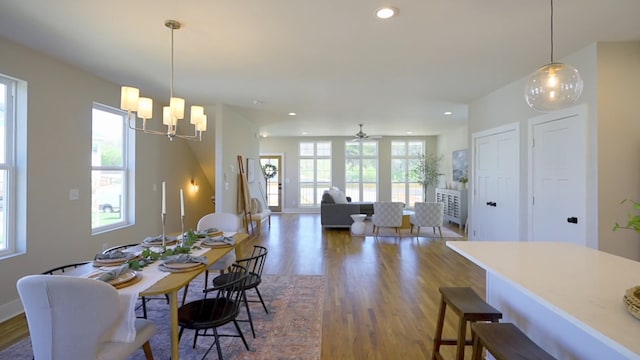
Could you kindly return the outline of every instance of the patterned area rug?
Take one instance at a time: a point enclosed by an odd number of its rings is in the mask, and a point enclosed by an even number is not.
[[[396,233],[394,228],[388,228],[384,227],[379,229],[378,237],[400,237],[405,238],[416,237],[417,228],[414,227],[413,235],[410,231],[410,228],[400,228],[398,233]],[[424,227],[420,229],[419,239],[420,238],[440,239],[440,234],[436,228],[435,233],[432,227]],[[462,238],[462,236],[455,232],[443,226],[441,228],[443,238]],[[360,236],[374,236],[373,229],[373,223],[368,219],[365,223],[365,234]],[[357,236],[356,234],[351,236]]]
[[[240,326],[251,349],[247,351],[240,338],[220,338],[224,359],[306,359],[310,360],[321,359],[322,318],[324,293],[324,276],[292,275],[263,275],[263,281],[259,288],[270,314],[266,314],[260,303],[249,303],[256,333],[256,339],[252,337],[250,326],[245,322],[240,322]],[[151,300],[147,304],[148,318],[156,322],[159,330],[150,341],[155,359],[170,359],[170,344],[167,305],[164,300]],[[180,343],[180,358],[186,360],[201,359],[213,341],[213,337],[198,337],[196,348],[192,348],[193,338],[193,331],[185,330]],[[32,360],[31,344],[29,339],[25,339],[0,353],[0,359],[25,360]],[[190,285],[187,301],[198,299],[202,296],[204,274],[194,280]],[[219,329],[219,333],[236,333],[233,324],[229,324]],[[145,360],[142,350],[138,350],[129,360]],[[215,347],[207,354],[207,359],[217,359]],[[246,313],[243,309],[240,315],[240,319],[246,319]],[[250,299],[256,294],[252,289],[248,294]]]

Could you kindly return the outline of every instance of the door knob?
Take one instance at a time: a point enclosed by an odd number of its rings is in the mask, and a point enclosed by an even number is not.
[[[572,223],[577,224],[578,222],[578,218],[576,217],[569,217],[568,219],[567,217],[567,222],[570,223]]]

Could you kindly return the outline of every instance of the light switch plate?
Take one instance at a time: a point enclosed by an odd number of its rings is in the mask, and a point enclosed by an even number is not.
[[[77,189],[70,189],[69,194],[69,200],[73,201],[75,200],[79,200],[79,190]]]

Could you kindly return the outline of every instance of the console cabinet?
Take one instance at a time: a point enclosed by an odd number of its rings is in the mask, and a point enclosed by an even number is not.
[[[444,189],[436,188],[436,202],[444,202],[444,220],[449,222],[458,224],[461,230],[466,223],[467,217],[467,190],[462,190]]]

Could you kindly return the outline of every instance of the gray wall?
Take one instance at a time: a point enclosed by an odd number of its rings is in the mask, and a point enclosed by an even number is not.
[[[167,183],[167,232],[179,232],[179,188],[185,188],[185,227],[193,228],[200,216],[213,210],[210,200],[213,190],[207,181],[200,181],[200,192],[191,193],[190,178],[207,179],[188,144],[181,140],[169,141],[164,137],[136,133],[136,223],[128,227],[95,236],[91,235],[90,203],[91,183],[91,110],[93,101],[119,108],[120,85],[111,83],[63,63],[0,38],[0,73],[28,82],[28,98],[27,231],[27,254],[0,260],[0,321],[19,313],[22,308],[15,286],[17,280],[24,275],[36,273],[63,264],[90,259],[106,245],[110,246],[140,241],[146,236],[161,234],[161,203],[160,184],[164,179]],[[69,189],[79,189],[80,200],[69,201]],[[157,108],[153,110],[156,116],[162,112]],[[159,104],[166,99],[154,99]]]

